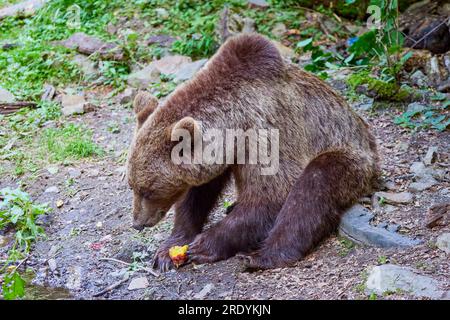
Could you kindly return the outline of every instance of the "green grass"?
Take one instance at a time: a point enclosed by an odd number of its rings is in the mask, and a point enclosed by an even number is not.
[[[69,124],[61,128],[53,128],[45,129],[41,138],[41,142],[45,150],[49,152],[49,157],[51,161],[62,161],[85,158],[100,155],[104,152],[92,141],[92,132],[81,126],[72,124]]]
[[[14,238],[8,249],[7,258],[0,267],[0,276],[3,280],[2,289],[2,295],[4,299],[9,300],[22,297],[25,293],[25,282],[19,273],[18,269],[21,261],[24,261],[30,251],[32,243],[38,239],[45,236],[43,228],[36,223],[37,217],[50,211],[50,208],[46,205],[34,203],[31,199],[28,194],[18,189],[2,188],[0,192],[0,230],[4,230],[8,227],[12,227],[14,231]]]

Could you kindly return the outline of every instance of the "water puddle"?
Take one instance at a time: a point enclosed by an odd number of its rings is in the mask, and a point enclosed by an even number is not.
[[[64,300],[73,299],[73,297],[68,289],[59,287],[54,287],[39,285],[32,284],[32,281],[36,275],[32,272],[28,271],[22,275],[26,282],[25,289],[25,295],[22,299],[29,300]]]

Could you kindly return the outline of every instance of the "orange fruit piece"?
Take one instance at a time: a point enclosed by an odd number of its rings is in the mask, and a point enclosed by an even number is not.
[[[183,245],[185,246],[174,246],[169,249],[169,255],[176,268],[177,268],[186,262],[188,258],[187,255],[188,245]]]

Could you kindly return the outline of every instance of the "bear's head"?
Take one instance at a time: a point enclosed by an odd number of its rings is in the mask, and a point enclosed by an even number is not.
[[[193,135],[194,130],[199,130],[197,122],[190,117],[186,117],[172,123],[166,118],[157,117],[158,101],[151,94],[144,92],[139,92],[134,101],[134,110],[137,120],[135,134],[128,154],[127,167],[127,176],[129,185],[133,191],[133,227],[138,230],[153,226],[160,221],[175,202],[183,196],[194,182],[188,180],[193,178],[192,171],[186,180],[186,167],[178,165],[172,161],[171,152],[175,142],[171,138],[173,131],[181,129],[186,130]]]

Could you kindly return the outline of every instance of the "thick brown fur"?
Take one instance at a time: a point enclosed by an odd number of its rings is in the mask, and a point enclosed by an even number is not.
[[[130,149],[128,164],[128,181],[134,192],[134,215],[136,228],[154,225],[174,203],[176,215],[173,234],[158,251],[155,258],[155,266],[165,270],[171,266],[168,249],[173,244],[190,243],[189,257],[196,263],[212,262],[230,257],[238,253],[250,254],[249,266],[253,268],[270,268],[290,265],[302,257],[337,227],[342,213],[360,197],[370,192],[378,174],[376,143],[366,124],[331,87],[316,77],[292,65],[285,64],[272,43],[260,35],[246,34],[229,39],[195,77],[180,87],[144,121],[136,133]],[[170,160],[171,150],[175,143],[170,140],[170,132],[176,125],[200,121],[202,129],[243,129],[256,128],[279,129],[279,171],[274,175],[260,175],[262,165],[238,164],[190,164],[176,165]],[[237,192],[237,201],[230,213],[221,221],[207,230],[202,231],[206,218],[231,173],[235,179]]]

